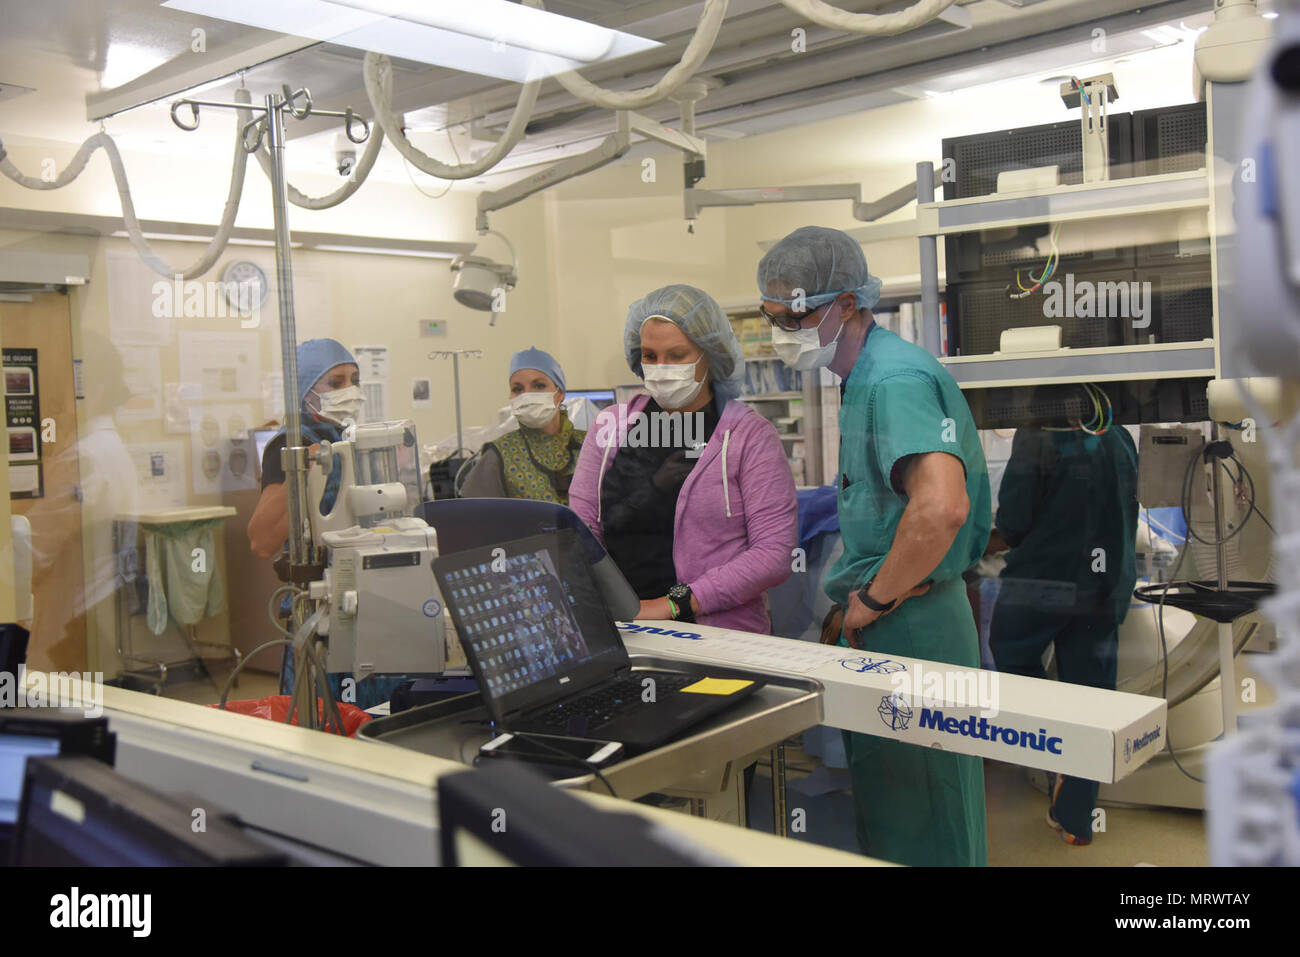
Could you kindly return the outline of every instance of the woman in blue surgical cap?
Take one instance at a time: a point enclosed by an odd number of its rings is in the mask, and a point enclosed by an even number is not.
[[[357,422],[363,402],[358,365],[349,351],[333,339],[320,338],[299,344],[296,349],[303,442],[312,447],[323,441],[339,441],[342,437],[342,428],[347,421]],[[247,530],[252,552],[260,558],[271,558],[284,547],[288,537],[287,487],[280,454],[287,440],[283,430],[266,445],[262,465],[262,493]],[[321,505],[326,512],[332,507],[337,490],[337,477],[327,484]]]
[[[486,444],[465,480],[460,492],[462,497],[519,498],[568,504],[568,493],[578,455],[586,433],[574,428],[562,406],[565,390],[565,378],[559,363],[549,354],[535,347],[517,352],[511,359],[509,384],[512,413],[520,427]]]
[[[299,344],[296,350],[300,398],[302,441],[314,451],[321,441],[341,441],[343,426],[358,421],[363,403],[358,365],[349,351],[334,339],[320,338]],[[286,478],[280,460],[280,451],[285,447],[286,437],[283,430],[266,445],[262,465],[262,493],[247,530],[252,552],[260,558],[270,558],[286,547],[289,527]],[[376,674],[356,683],[354,705],[367,709],[388,700],[394,687],[414,676]],[[339,468],[332,469],[319,505],[323,513],[332,510],[337,495]],[[292,657],[286,651],[281,668],[281,693],[289,693],[294,681]],[[330,674],[328,678],[335,698],[342,700],[342,674]]]

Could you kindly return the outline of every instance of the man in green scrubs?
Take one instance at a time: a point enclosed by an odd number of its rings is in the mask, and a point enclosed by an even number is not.
[[[810,372],[823,366],[841,377],[839,515],[844,554],[827,575],[825,591],[844,611],[841,644],[888,656],[899,655],[976,670],[980,663],[977,629],[961,575],[983,555],[992,522],[990,486],[980,440],[966,401],[955,381],[931,354],[875,324],[870,309],[879,300],[880,280],[870,276],[860,245],[843,231],[804,226],[777,243],[758,264],[758,285],[777,354],[791,367]],[[984,865],[987,861],[982,759],[872,735],[844,734],[853,782],[859,844],[866,855],[908,865]]]

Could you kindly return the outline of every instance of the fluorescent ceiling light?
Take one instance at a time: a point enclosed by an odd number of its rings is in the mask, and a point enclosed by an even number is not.
[[[326,244],[315,244],[308,248],[318,251],[347,252],[448,260],[456,259],[458,254],[450,253],[356,245]]]
[[[520,83],[661,46],[654,41],[502,0],[260,0],[166,0],[164,7],[217,19]]]
[[[119,41],[110,43],[106,52],[104,68],[100,75],[101,88],[109,89],[119,86],[148,72],[167,61],[168,56],[154,48]]]
[[[176,241],[202,243],[211,243],[213,236],[175,233],[147,232],[141,232],[142,239],[156,241]],[[232,245],[275,247],[275,240],[231,237],[227,242]],[[125,230],[119,230],[110,234],[116,238],[129,238],[129,233]],[[291,248],[300,248],[303,244],[299,242],[291,242]]]

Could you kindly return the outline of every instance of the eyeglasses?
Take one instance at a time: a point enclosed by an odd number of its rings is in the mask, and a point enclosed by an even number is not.
[[[771,314],[764,305],[760,304],[759,309],[760,315],[764,318],[773,326],[787,332],[796,332],[803,328],[803,323],[805,319],[830,303],[821,306],[797,315],[785,314],[778,316]]]

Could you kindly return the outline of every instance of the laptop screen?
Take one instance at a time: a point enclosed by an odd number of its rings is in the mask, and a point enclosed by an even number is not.
[[[595,683],[629,662],[622,641],[592,576],[588,557],[579,538],[569,529],[552,534],[539,535],[438,557],[434,565],[440,588],[455,621],[460,640],[494,718],[544,705]]]

